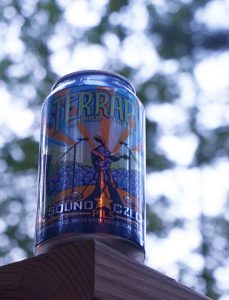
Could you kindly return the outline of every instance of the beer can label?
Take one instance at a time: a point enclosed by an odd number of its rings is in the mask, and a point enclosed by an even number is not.
[[[108,233],[126,239],[142,247],[144,243],[144,164],[144,142],[144,110],[139,100],[131,93],[125,93],[122,89],[91,85],[89,86],[79,86],[63,89],[53,93],[49,96],[43,106],[40,151],[39,176],[39,194],[36,235],[36,241],[37,245],[51,238],[68,233]]]

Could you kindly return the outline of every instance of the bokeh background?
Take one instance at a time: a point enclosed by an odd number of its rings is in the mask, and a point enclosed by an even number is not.
[[[0,265],[5,264],[32,256],[37,197],[36,192],[40,109],[55,80],[66,73],[84,69],[103,69],[117,72],[129,78],[135,85],[138,96],[145,105],[147,118],[147,251],[146,264],[215,299],[229,300],[229,192],[228,188],[229,168],[229,19],[229,0],[223,0],[28,0],[1,0],[0,5]]]

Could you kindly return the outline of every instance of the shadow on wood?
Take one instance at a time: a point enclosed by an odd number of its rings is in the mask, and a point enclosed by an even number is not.
[[[0,268],[0,300],[76,300],[80,299],[85,300],[89,299],[102,300],[125,300],[129,299],[136,300],[142,300],[146,299],[155,300],[205,300],[210,299],[184,286],[172,279],[154,270],[140,264],[128,260],[125,256],[109,247],[94,240],[90,239],[80,243],[69,244],[61,248],[56,249],[49,253],[38,256],[5,266]]]

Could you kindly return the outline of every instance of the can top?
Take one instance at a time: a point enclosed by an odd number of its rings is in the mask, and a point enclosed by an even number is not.
[[[114,78],[112,79],[117,79],[122,81],[126,87],[127,86],[135,95],[136,93],[135,89],[133,85],[129,80],[122,76],[116,73],[108,71],[100,70],[82,70],[84,71],[79,71],[73,72],[63,76],[56,81],[52,87],[52,91],[61,83],[64,81],[71,79],[74,79],[74,77],[87,77],[84,79],[93,79],[89,77],[95,75],[99,76],[112,77]]]

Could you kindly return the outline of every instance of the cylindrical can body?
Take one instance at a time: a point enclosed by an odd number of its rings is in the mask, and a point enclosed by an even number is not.
[[[136,96],[133,86],[124,78],[117,74],[101,71],[80,71],[65,76],[58,80],[44,104],[42,110],[38,186],[38,203],[35,240],[35,253],[39,254],[57,246],[72,241],[82,240],[83,238],[94,237],[141,261],[144,257],[145,215],[144,185],[145,175],[145,123],[144,108]]]

